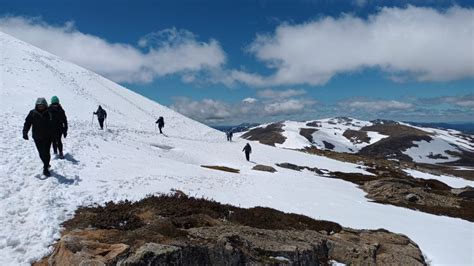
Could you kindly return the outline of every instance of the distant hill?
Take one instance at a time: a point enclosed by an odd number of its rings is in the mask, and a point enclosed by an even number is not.
[[[466,134],[474,134],[474,123],[440,123],[420,122],[405,122],[407,123],[418,126],[427,127],[431,127],[445,129],[454,129],[462,132]]]
[[[223,125],[211,126],[212,128],[225,132],[231,131],[235,133],[237,132],[241,132],[249,130],[251,128],[259,126],[261,124],[255,123],[241,123],[243,124],[235,125]]]

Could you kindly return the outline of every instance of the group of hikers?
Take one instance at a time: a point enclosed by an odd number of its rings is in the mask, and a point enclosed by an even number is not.
[[[64,159],[62,137],[66,138],[68,130],[68,123],[66,114],[57,96],[52,96],[49,107],[46,98],[37,98],[34,109],[30,111],[25,120],[22,133],[23,133],[23,139],[29,140],[28,134],[31,127],[32,129],[32,136],[40,158],[43,164],[43,175],[48,177],[52,175],[49,170],[50,166],[51,154],[50,155],[51,145],[53,148],[53,153],[57,155],[60,159]],[[99,105],[97,110],[92,114],[97,116],[98,121],[101,131],[104,127],[104,122],[107,118],[107,112]],[[251,148],[249,143],[247,143],[243,150],[248,162],[250,159]],[[165,124],[162,116],[154,123],[158,125],[160,134],[163,134],[162,130]],[[227,140],[232,142],[232,130],[227,133]]]

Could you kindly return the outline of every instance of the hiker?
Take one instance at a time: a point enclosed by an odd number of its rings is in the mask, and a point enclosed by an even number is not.
[[[52,116],[52,143],[54,155],[59,153],[59,159],[64,159],[63,150],[63,145],[61,139],[63,135],[66,139],[68,129],[67,118],[64,110],[60,104],[58,96],[53,96],[51,99],[51,103],[49,107],[49,110]]]
[[[229,141],[232,142],[233,133],[231,130],[229,133]]]
[[[105,110],[99,104],[97,111],[93,113],[93,115],[97,115],[98,120],[100,127],[101,131],[102,129],[103,131],[104,121],[107,117],[107,114]]]
[[[249,143],[247,143],[243,149],[242,151],[245,152],[245,155],[248,162],[250,159],[250,154],[252,151],[252,149]]]
[[[227,131],[226,134],[227,141],[230,141],[230,131]]]
[[[163,134],[162,129],[164,126],[164,119],[161,115],[156,122],[157,125],[158,123],[158,126],[160,134]]]
[[[49,169],[50,165],[49,165],[51,156],[50,155],[50,150],[52,138],[52,115],[48,108],[47,102],[45,98],[38,98],[35,105],[35,109],[31,110],[25,120],[23,130],[23,139],[28,140],[28,132],[32,126],[32,136],[39,154],[40,158],[43,163],[43,174],[48,177],[51,176]]]

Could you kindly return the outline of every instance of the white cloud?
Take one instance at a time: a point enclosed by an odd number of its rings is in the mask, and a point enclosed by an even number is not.
[[[299,96],[306,94],[306,91],[301,89],[295,89],[281,90],[266,89],[258,91],[257,95],[262,98],[269,99],[283,99],[292,97]]]
[[[63,25],[49,25],[40,19],[32,18],[6,16],[8,17],[0,17],[0,30],[27,42],[107,77],[118,82],[151,82],[154,78],[177,73],[185,75],[183,79],[189,81],[193,76],[188,73],[214,68],[218,68],[225,63],[226,57],[224,52],[217,41],[212,39],[207,42],[199,42],[194,34],[188,31],[171,28],[148,35],[140,39],[138,45],[147,51],[143,52],[130,44],[112,43],[100,37],[83,33],[76,29],[73,23],[69,22]]]
[[[415,79],[419,81],[446,81],[474,77],[474,10],[469,8],[452,7],[444,11],[420,7],[409,6],[405,9],[384,7],[377,13],[365,20],[351,15],[344,15],[338,18],[326,17],[299,25],[281,24],[272,34],[258,35],[256,39],[250,46],[249,51],[270,68],[276,70],[273,75],[265,76],[237,71],[228,76],[236,81],[255,86],[264,86],[302,84],[319,85],[324,84],[337,74],[357,71],[366,68],[378,68],[386,72],[392,80],[401,81],[408,79]]]
[[[175,103],[170,108],[192,118],[205,123],[216,124],[228,123],[232,121],[255,121],[263,119],[271,121],[283,116],[302,114],[311,110],[311,106],[316,102],[310,99],[298,99],[294,98],[286,99],[266,99],[246,98],[239,102],[234,104],[219,100],[207,99],[199,100],[195,100],[185,97],[180,97],[175,99]]]
[[[257,102],[258,100],[254,98],[250,97],[246,98],[242,100],[243,103],[247,103],[252,104]]]
[[[285,115],[302,113],[308,105],[313,104],[311,103],[313,102],[299,99],[287,99],[289,100],[284,100],[272,103],[270,103],[264,106],[265,113],[269,115]]]
[[[460,107],[474,110],[474,94],[470,93],[472,94],[468,94],[459,96],[445,96],[430,98],[426,98],[420,99],[420,103],[423,104],[431,105],[442,104],[448,104]]]
[[[376,111],[400,110],[401,110],[413,108],[413,104],[392,100],[385,101],[383,100],[369,100],[365,101],[358,101],[344,102],[340,104],[351,108],[355,110]]]
[[[222,101],[215,100],[211,99],[195,100],[185,97],[179,97],[175,99],[175,102],[170,108],[182,114],[202,122],[213,123],[219,122],[227,119],[231,118],[234,114],[233,108],[228,104]]]

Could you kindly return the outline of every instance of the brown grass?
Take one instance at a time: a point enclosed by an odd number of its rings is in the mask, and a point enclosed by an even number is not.
[[[201,165],[201,167],[210,169],[223,171],[225,172],[236,173],[240,173],[240,170],[224,166],[213,166],[205,165]]]
[[[301,128],[300,131],[300,135],[301,135],[307,139],[311,143],[313,143],[313,139],[312,134],[317,131],[318,131],[318,129],[312,128]]]

